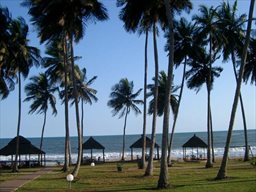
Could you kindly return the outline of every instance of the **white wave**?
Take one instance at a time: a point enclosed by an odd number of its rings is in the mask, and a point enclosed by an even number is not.
[[[47,165],[52,165],[63,164],[64,162],[64,154],[46,154],[46,161]],[[229,152],[229,156],[230,158],[235,157],[243,157],[244,153],[244,147],[233,147],[235,148],[230,148]],[[104,154],[105,156],[105,160],[108,161],[113,161],[120,160],[121,158],[121,153],[119,152],[107,152]],[[183,157],[183,150],[181,149],[173,149],[171,152],[171,158],[174,159],[182,159]],[[224,152],[224,148],[216,148],[214,149],[215,157],[222,157]],[[98,152],[97,153],[93,153],[93,159],[98,160],[103,160],[103,155],[102,153]],[[133,152],[133,159],[141,158],[141,150],[138,150]],[[251,146],[250,149],[250,157],[256,155],[256,146]],[[11,156],[0,156],[0,161],[11,161]],[[72,153],[71,156],[72,163],[76,163],[77,159],[77,153]],[[128,150],[125,153],[125,157],[126,161],[131,159],[131,154]],[[89,153],[83,153],[83,158],[85,159],[89,159],[91,158],[91,154]],[[199,149],[197,154],[206,154],[206,148],[205,150]],[[186,155],[192,155],[192,150],[187,149],[186,151]],[[31,155],[30,158],[32,160],[37,160],[37,155]],[[193,154],[197,153],[197,149],[193,149]],[[157,157],[157,153],[155,151],[154,156]],[[160,157],[161,155],[161,151],[159,153]],[[22,158],[26,158],[28,157],[24,157]]]

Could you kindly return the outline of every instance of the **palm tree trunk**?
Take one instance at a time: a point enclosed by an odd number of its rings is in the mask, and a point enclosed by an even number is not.
[[[76,121],[77,126],[78,142],[78,153],[77,162],[75,167],[72,173],[74,176],[75,177],[77,176],[80,168],[82,157],[82,138],[80,124],[79,111],[78,100],[77,87],[74,69],[74,58],[73,41],[73,37],[74,36],[70,35],[70,42],[71,60],[71,73],[73,88],[73,92],[75,101],[75,105]]]
[[[210,61],[209,65],[210,65],[209,73],[207,81],[207,139],[208,143],[207,152],[207,161],[205,166],[206,168],[210,168],[213,167],[212,158],[212,154],[211,156],[212,151],[211,150],[212,146],[211,141],[211,122],[211,104],[211,84],[212,72],[211,74],[212,66],[212,39],[210,34]]]
[[[63,41],[64,59],[64,76],[65,80],[64,84],[65,98],[65,160],[64,165],[62,170],[65,172],[69,171],[70,157],[70,147],[69,130],[69,120],[68,103],[68,99],[67,86],[68,82],[67,78],[69,71],[68,73],[67,56],[67,50],[66,39],[64,36]]]
[[[84,133],[83,126],[84,112],[83,99],[81,99],[81,141],[83,145],[83,140],[84,134],[83,136]],[[82,158],[81,162],[83,162],[83,147],[82,150],[82,157],[80,158]]]
[[[40,150],[42,150],[43,141],[44,133],[46,122],[46,111],[44,111],[44,118],[42,130],[41,135],[40,146]],[[40,162],[42,162],[42,160],[41,158]],[[42,155],[41,157],[42,159]]]
[[[143,141],[142,154],[141,167],[139,168],[143,169],[145,168],[145,164],[146,158],[145,160],[146,144],[146,130],[147,112],[147,71],[148,65],[147,56],[148,38],[148,30],[146,30],[145,48],[145,57],[144,80],[144,95],[143,102],[144,100],[143,115]]]
[[[168,142],[169,126],[170,110],[169,99],[171,95],[171,87],[173,79],[173,75],[174,55],[174,45],[173,16],[173,12],[170,6],[170,4],[169,0],[164,0],[169,30],[169,37],[170,41],[169,44],[169,51],[168,72],[168,76],[165,94],[165,103],[164,114],[163,123],[162,144],[162,152],[161,150],[162,156],[161,155],[160,173],[157,188],[160,189],[168,188],[170,185],[169,181],[168,166],[167,158]]]
[[[245,148],[244,161],[249,161],[249,149],[248,145],[247,128],[246,118],[243,102],[242,95],[241,92],[239,97],[241,109],[243,121],[244,129],[245,144]],[[238,80],[237,78],[237,74],[235,65],[236,61],[234,52],[232,50],[232,57],[233,69],[235,76],[236,82],[236,84]]]
[[[211,132],[211,144],[212,158],[212,162],[215,163],[215,159],[214,148],[214,140],[213,136],[214,138],[213,134],[213,130],[212,117],[211,108],[210,110],[210,118]]]
[[[172,166],[171,159],[171,153],[173,138],[175,129],[178,116],[179,110],[180,105],[182,96],[183,95],[183,91],[185,80],[185,75],[187,62],[187,58],[185,56],[185,61],[183,69],[183,75],[182,79],[181,88],[180,90],[178,103],[177,110],[174,115],[174,120],[172,128],[172,131],[170,137],[170,142],[168,148],[168,158],[167,156],[168,160],[167,160],[168,162],[168,166]]]
[[[128,106],[126,109],[125,119],[123,133],[123,142],[122,151],[122,155],[121,160],[124,161],[125,160],[124,156],[125,150],[125,140],[126,130],[127,118],[129,111]]]
[[[234,121],[235,119],[236,111],[240,93],[241,92],[241,88],[244,70],[245,65],[247,57],[247,50],[249,45],[251,28],[252,24],[253,8],[254,8],[255,0],[251,0],[249,12],[249,19],[247,27],[245,43],[243,49],[241,64],[238,79],[235,94],[232,109],[230,119],[228,132],[225,146],[224,153],[220,168],[219,169],[216,179],[222,179],[226,178],[227,174],[227,166],[229,149],[231,141],[232,134]]]
[[[83,131],[84,126],[83,128],[84,122],[83,124],[84,118],[84,112],[83,99],[81,99],[81,128],[82,142],[83,144],[84,130]]]
[[[210,115],[211,117],[210,104],[210,88],[209,81],[208,79],[207,88],[207,110],[208,108],[207,117],[207,139],[208,143],[207,150],[207,161],[205,166],[206,168],[210,168],[213,167],[212,158],[212,153],[211,148],[212,150],[211,138],[212,140],[211,135],[211,120]]]
[[[15,160],[12,168],[12,172],[18,172],[18,163],[19,147],[19,137],[20,131],[21,115],[21,75],[19,70],[18,75],[18,84],[19,88],[18,93],[18,119],[17,130],[16,145],[16,149]]]
[[[154,151],[156,136],[156,126],[157,116],[158,98],[158,77],[159,73],[158,56],[157,44],[156,35],[156,26],[154,22],[153,31],[154,50],[155,68],[155,81],[154,100],[154,107],[152,125],[152,129],[151,142],[149,158],[147,167],[144,175],[147,176],[153,175],[153,165]]]

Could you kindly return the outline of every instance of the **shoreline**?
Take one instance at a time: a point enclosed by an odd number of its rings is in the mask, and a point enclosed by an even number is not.
[[[64,164],[64,154],[46,154],[46,166],[60,166]],[[103,161],[102,153],[96,152],[98,153],[93,153],[92,159],[91,161],[91,157],[89,153],[83,153],[83,164],[89,164],[92,162],[98,163],[102,163]],[[242,147],[239,147],[235,148],[231,148],[229,152],[229,159],[243,159],[244,155],[244,148]],[[108,163],[120,162],[121,160],[121,154],[116,152],[109,152],[105,153],[105,162]],[[172,161],[183,162],[183,155],[180,150],[172,150],[171,159]],[[134,162],[139,161],[137,160],[141,158],[141,152],[135,152],[132,160],[130,153],[126,151],[125,156],[125,161],[128,162]],[[223,153],[224,148],[215,148],[215,159],[222,159]],[[30,160],[25,156],[26,157],[21,157],[21,161],[24,162],[28,161],[36,163],[38,159],[37,155],[31,155]],[[6,165],[10,165],[11,163],[11,157],[7,156],[3,158],[3,156],[0,156],[0,164],[5,163]],[[251,147],[253,154],[250,153],[250,158],[251,158],[255,157],[256,151],[256,145]],[[75,164],[77,159],[77,154],[73,153],[71,158],[72,160],[71,164]],[[191,159],[192,155],[192,151],[191,153],[186,153],[189,154],[187,159]],[[173,151],[179,151],[179,153],[174,153]],[[160,154],[160,159],[161,157],[161,152]],[[201,160],[205,159],[205,157],[202,159]],[[195,155],[195,150],[194,153]],[[156,158],[156,153],[155,156]]]

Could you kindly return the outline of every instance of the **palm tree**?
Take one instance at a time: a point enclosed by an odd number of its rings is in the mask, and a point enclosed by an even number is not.
[[[250,78],[250,83],[256,85],[256,54],[255,56],[256,50],[256,39],[251,38],[250,45],[248,52],[247,61],[245,65],[244,74],[244,76],[243,77],[245,82],[247,83]]]
[[[80,167],[82,155],[82,137],[81,132],[79,112],[78,105],[78,96],[76,84],[74,64],[74,52],[73,43],[74,41],[78,42],[82,38],[84,34],[85,23],[90,20],[97,20],[102,21],[108,19],[107,13],[102,3],[98,2],[98,0],[68,0],[64,1],[38,0],[25,0],[23,4],[30,7],[29,13],[33,16],[32,21],[36,24],[41,38],[41,42],[48,41],[55,39],[59,36],[63,36],[68,44],[67,55],[69,55],[71,59],[71,74],[73,86],[73,92],[75,100],[75,104],[76,124],[78,136],[78,156],[76,165],[72,173],[76,178]]]
[[[241,52],[243,44],[244,36],[243,28],[242,27],[246,19],[246,15],[244,14],[238,17],[236,13],[237,9],[237,2],[236,0],[234,4],[232,7],[228,4],[230,3],[223,2],[219,8],[218,13],[219,20],[218,25],[220,32],[221,30],[222,38],[222,45],[224,62],[228,60],[230,55],[232,61],[234,74],[235,76],[236,82],[237,84],[237,78],[236,63],[237,63],[236,59],[236,55],[241,55],[240,51]],[[243,103],[242,94],[241,92],[239,99],[240,99],[241,109],[244,127],[245,146],[245,150],[244,161],[248,161],[249,159],[249,151],[247,135],[247,129],[245,112]]]
[[[158,81],[158,88],[159,92],[157,104],[158,108],[158,113],[157,111],[158,116],[162,116],[164,112],[165,105],[164,104],[165,91],[166,91],[167,76],[165,72],[164,71],[160,71]],[[170,98],[170,106],[171,106],[174,117],[175,117],[178,105],[178,101],[177,97],[179,96],[173,94],[180,88],[176,86],[172,86],[172,94]],[[155,100],[153,98],[149,103],[149,108],[148,112],[149,114],[153,114],[154,110],[154,104]],[[149,90],[150,88],[149,94],[148,92],[147,96],[150,97],[154,95],[154,88],[155,90],[154,84],[149,84],[148,87]],[[153,78],[153,81],[155,81],[155,78]]]
[[[12,43],[11,45],[11,49],[13,52],[13,56],[9,61],[12,69],[16,71],[18,71],[18,85],[19,89],[18,98],[18,114],[17,135],[17,139],[16,152],[14,164],[12,170],[14,172],[18,171],[17,161],[19,152],[19,135],[20,131],[21,113],[21,75],[25,78],[28,76],[30,68],[34,65],[38,66],[40,62],[40,56],[39,49],[36,48],[28,45],[28,41],[27,37],[28,33],[28,27],[24,19],[20,17],[20,18],[17,19],[12,21],[11,24],[10,30]]]
[[[155,79],[158,79],[159,67],[158,61],[157,38],[157,30],[158,32],[157,24],[159,23],[163,29],[166,25],[166,17],[164,12],[165,6],[164,8],[162,0],[139,1],[130,0],[124,1],[120,0],[122,1],[118,1],[118,5],[124,6],[120,13],[120,17],[125,23],[125,28],[129,30],[133,30],[134,31],[140,26],[148,31],[151,27],[153,30],[153,41],[154,49],[155,71]],[[147,169],[146,167],[145,175],[153,175],[153,153],[155,142],[156,127],[157,111],[157,105],[153,107],[155,110],[153,114],[151,139],[152,141],[150,149],[150,154]],[[154,99],[157,100],[158,96],[158,89],[155,89]],[[143,148],[145,151],[145,134],[143,134],[144,142]],[[155,82],[155,87],[158,87],[156,80]],[[144,86],[146,85],[144,80]],[[145,130],[142,131],[145,133]],[[146,108],[144,111],[146,112]],[[144,162],[144,156],[143,159]],[[145,86],[144,89],[145,91]]]
[[[154,52],[155,72],[155,79],[158,79],[159,69],[158,57],[157,38],[157,30],[158,32],[157,24],[158,24],[164,29],[166,25],[166,17],[164,13],[164,9],[163,2],[158,0],[156,1],[150,1],[146,10],[146,14],[144,15],[144,19],[153,30],[153,40]],[[151,143],[149,156],[148,163],[147,167],[145,171],[145,176],[153,175],[153,165],[154,149],[156,137],[156,133],[157,113],[157,102],[154,102],[154,107],[152,123]],[[158,81],[155,81],[154,90],[154,100],[158,101]]]
[[[83,121],[84,117],[84,109],[83,107],[84,103],[88,103],[91,105],[93,101],[96,102],[97,102],[98,98],[96,96],[97,91],[94,89],[90,87],[95,80],[96,80],[97,76],[95,76],[87,81],[86,74],[86,69],[84,68],[82,69],[81,80],[78,85],[79,91],[79,97],[81,101],[81,123],[82,137],[83,139],[84,128],[83,124],[84,125]]]
[[[174,36],[174,41],[175,39],[174,46],[174,56],[175,54],[174,62],[177,68],[178,66],[179,68],[180,64],[183,64],[183,72],[181,85],[178,102],[176,114],[174,117],[174,120],[170,137],[170,141],[168,149],[168,156],[167,160],[168,162],[168,166],[171,166],[171,153],[173,137],[179,112],[179,109],[183,93],[183,91],[185,80],[185,76],[187,64],[188,59],[194,57],[192,56],[196,55],[200,45],[195,41],[196,37],[196,29],[195,24],[189,23],[186,19],[182,17],[179,21],[174,22],[175,27]],[[167,37],[167,43],[165,49],[167,52],[169,49],[169,41],[170,41]],[[168,34],[167,32],[166,36],[169,37]]]
[[[51,83],[54,84],[60,85],[60,87],[64,87],[64,92],[65,100],[64,98],[65,114],[65,156],[64,160],[63,171],[66,172],[69,170],[69,166],[71,162],[71,151],[69,133],[69,119],[68,98],[68,84],[70,84],[70,72],[69,65],[67,65],[68,60],[66,54],[66,42],[63,38],[59,40],[58,39],[54,40],[47,46],[46,53],[48,56],[44,58],[44,67],[47,68],[46,73],[50,78]]]
[[[93,102],[97,102],[98,100],[98,98],[96,96],[97,91],[89,86],[93,85],[91,84],[97,79],[97,75],[92,78],[88,80],[87,79],[86,74],[86,70],[84,67],[81,71],[78,67],[77,69],[77,74],[78,72],[77,78],[79,79],[75,82],[77,82],[78,94],[78,98],[81,103],[81,129],[82,139],[83,137],[83,127],[84,111],[84,103],[88,103],[88,104],[92,105]],[[70,94],[69,96],[70,98],[68,99],[73,99],[72,103],[70,104],[74,104],[74,99],[72,94]],[[74,92],[72,90],[72,87],[70,87],[68,92],[70,93]]]
[[[143,169],[145,168],[146,154],[146,136],[147,118],[147,92],[146,85],[147,87],[147,82],[148,60],[147,56],[148,42],[148,31],[146,28],[145,47],[145,54],[144,71],[144,80],[143,97],[143,104],[144,102],[143,109],[143,145],[142,149],[141,166],[139,168]]]
[[[145,57],[144,68],[144,89],[143,87],[144,92],[143,103],[144,101],[143,112],[143,143],[142,152],[141,163],[139,168],[144,169],[145,167],[145,162],[146,140],[146,129],[147,121],[146,123],[147,107],[147,74],[148,62],[147,58],[148,38],[148,33],[150,30],[149,22],[145,19],[144,15],[148,14],[148,11],[146,11],[146,6],[148,2],[144,1],[139,1],[129,0],[125,1],[121,0],[117,0],[117,6],[119,7],[124,6],[120,12],[120,18],[124,23],[124,28],[129,32],[133,32],[138,31],[139,35],[140,35],[145,32],[145,49],[144,53],[145,53],[144,59]]]
[[[57,114],[56,103],[56,99],[53,93],[58,90],[58,88],[53,86],[50,82],[46,74],[40,73],[39,76],[34,76],[30,78],[30,83],[25,86],[25,91],[27,95],[27,96],[24,101],[32,101],[32,104],[30,105],[30,109],[29,113],[33,113],[35,112],[39,113],[43,113],[44,115],[43,127],[42,128],[40,146],[40,150],[42,150],[43,141],[44,133],[46,123],[46,119],[48,107],[49,103],[52,109],[52,114],[55,115]]]
[[[256,0],[251,0],[250,4],[247,29],[246,31],[246,35],[245,42],[243,48],[241,60],[241,64],[239,72],[238,81],[236,88],[235,95],[231,112],[230,120],[229,125],[226,142],[224,150],[224,154],[222,160],[221,165],[217,174],[216,179],[222,179],[226,178],[227,174],[227,169],[228,157],[229,149],[231,141],[233,126],[235,118],[236,111],[239,98],[242,81],[243,77],[244,69],[246,63],[248,46],[249,46],[251,29],[252,23],[253,12],[255,1]]]
[[[199,9],[200,15],[197,15],[193,16],[193,20],[195,20],[198,27],[199,34],[198,35],[200,39],[201,37],[204,41],[209,43],[209,60],[210,58],[209,67],[211,68],[214,60],[214,58],[219,50],[220,50],[220,31],[218,30],[217,23],[217,16],[216,11],[217,10],[212,7],[209,8],[203,5],[201,5]],[[206,168],[212,167],[213,165],[214,160],[213,143],[213,133],[211,112],[210,107],[211,109],[211,89],[212,88],[208,87],[208,98],[207,123],[207,127],[208,145],[210,145],[209,151],[207,153],[207,159]],[[211,69],[210,70],[207,86],[208,85],[210,85],[211,79]]]
[[[143,89],[139,89],[136,93],[133,93],[134,89],[134,85],[132,81],[130,83],[127,78],[123,78],[116,84],[112,87],[112,91],[110,95],[110,99],[107,104],[109,107],[113,108],[112,112],[114,116],[118,114],[119,114],[119,118],[125,116],[124,126],[123,133],[123,140],[122,155],[121,160],[124,160],[125,142],[125,135],[126,129],[127,117],[131,110],[133,110],[134,111],[136,115],[141,113],[140,109],[136,106],[139,104],[143,104],[143,101],[141,100],[136,99],[139,95],[142,90]]]
[[[164,113],[165,103],[164,103],[166,87],[167,83],[167,76],[165,72],[163,71],[162,70],[159,74],[158,84],[158,88],[159,92],[157,104],[158,106],[158,116],[163,116]],[[178,103],[180,99],[179,99],[177,95],[174,95],[174,93],[181,87],[173,86],[171,87],[171,91],[172,95],[170,97],[170,104],[174,118],[175,119],[177,115]],[[154,99],[152,99],[149,103],[149,108],[148,113],[151,114],[153,113],[154,109]],[[153,96],[154,90],[155,89],[153,84],[149,84],[148,87],[150,90],[148,94],[148,98],[150,96]],[[154,77],[153,80],[154,81],[155,81]]]
[[[161,160],[160,173],[157,187],[160,189],[169,187],[168,170],[167,155],[168,145],[169,123],[170,108],[169,107],[169,99],[171,95],[171,87],[173,79],[173,75],[174,55],[174,30],[173,32],[174,26],[173,28],[174,12],[179,13],[183,10],[189,11],[192,7],[192,3],[188,0],[182,0],[178,1],[170,0],[164,0],[164,4],[165,8],[163,11],[165,11],[166,16],[167,20],[167,24],[169,32],[169,40],[170,38],[169,47],[168,72],[167,82],[165,96],[165,105],[163,122],[162,143]]]
[[[210,55],[206,54],[206,50],[202,49],[200,54],[197,55],[194,59],[189,62],[191,62],[190,64],[192,68],[188,71],[186,73],[186,78],[188,79],[187,84],[189,89],[195,89],[197,93],[201,88],[203,84],[206,84],[207,92],[207,96],[208,110],[211,114],[211,111],[209,103],[210,102],[209,93],[213,87],[214,77],[219,77],[221,72],[222,72],[222,68],[220,67],[211,67],[210,63],[214,60],[210,59]],[[207,160],[206,167],[207,168],[212,166],[211,149],[211,142],[209,134],[208,135]],[[209,81],[209,73],[211,76],[211,81]],[[208,117],[209,119],[209,114]]]
[[[69,87],[71,87],[71,79],[70,70],[71,72],[70,66],[66,64],[70,62],[70,56],[68,60],[66,54],[66,53],[66,43],[63,39],[58,39],[54,40],[49,44],[47,46],[46,53],[48,56],[44,58],[44,67],[48,69],[46,69],[46,73],[50,78],[51,84],[59,85],[61,88],[65,88],[61,91],[61,99],[63,99],[63,101],[65,108],[65,156],[64,160],[63,171],[66,172],[69,170],[69,166],[71,163],[71,150],[69,134],[69,110],[68,103],[70,91]],[[79,70],[77,65],[75,68],[76,72],[75,73],[77,79],[80,74],[80,68]],[[75,60],[79,59],[78,57],[74,57]]]

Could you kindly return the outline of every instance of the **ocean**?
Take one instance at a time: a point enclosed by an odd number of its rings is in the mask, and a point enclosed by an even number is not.
[[[105,147],[105,157],[106,161],[118,160],[121,158],[122,142],[122,135],[115,135],[111,136],[94,136],[92,137]],[[64,145],[65,137],[45,137],[43,144],[43,149],[46,153],[46,157],[47,161],[52,162],[64,162]],[[207,143],[207,132],[187,132],[185,133],[175,133],[173,142],[173,146],[171,154],[172,158],[177,159],[182,158],[183,154],[182,145],[195,134]],[[232,136],[232,141],[230,151],[230,157],[243,157],[244,153],[244,134],[243,130],[234,130]],[[223,155],[225,142],[226,142],[227,131],[218,131],[214,133],[214,149],[216,157],[220,157]],[[256,156],[256,129],[253,130],[248,130],[248,143],[251,149],[250,152],[250,156]],[[142,136],[138,134],[136,135],[127,135],[126,140],[125,155],[127,159],[130,159],[131,152],[129,147]],[[77,137],[70,137],[71,143],[72,162],[76,163],[77,153]],[[102,150],[93,150],[93,154],[94,158],[98,159],[103,157]],[[39,147],[40,142],[40,138],[28,138],[32,144]],[[12,139],[0,139],[0,148],[4,147]],[[141,149],[134,149],[133,153],[135,158],[141,155]],[[161,134],[156,134],[156,141],[161,147]],[[90,157],[90,151],[84,149],[83,153],[83,157]],[[9,156],[0,156],[0,160],[9,160],[12,158]],[[84,142],[90,137],[84,137]],[[149,154],[149,148],[147,152]],[[187,154],[189,155],[189,151]]]

